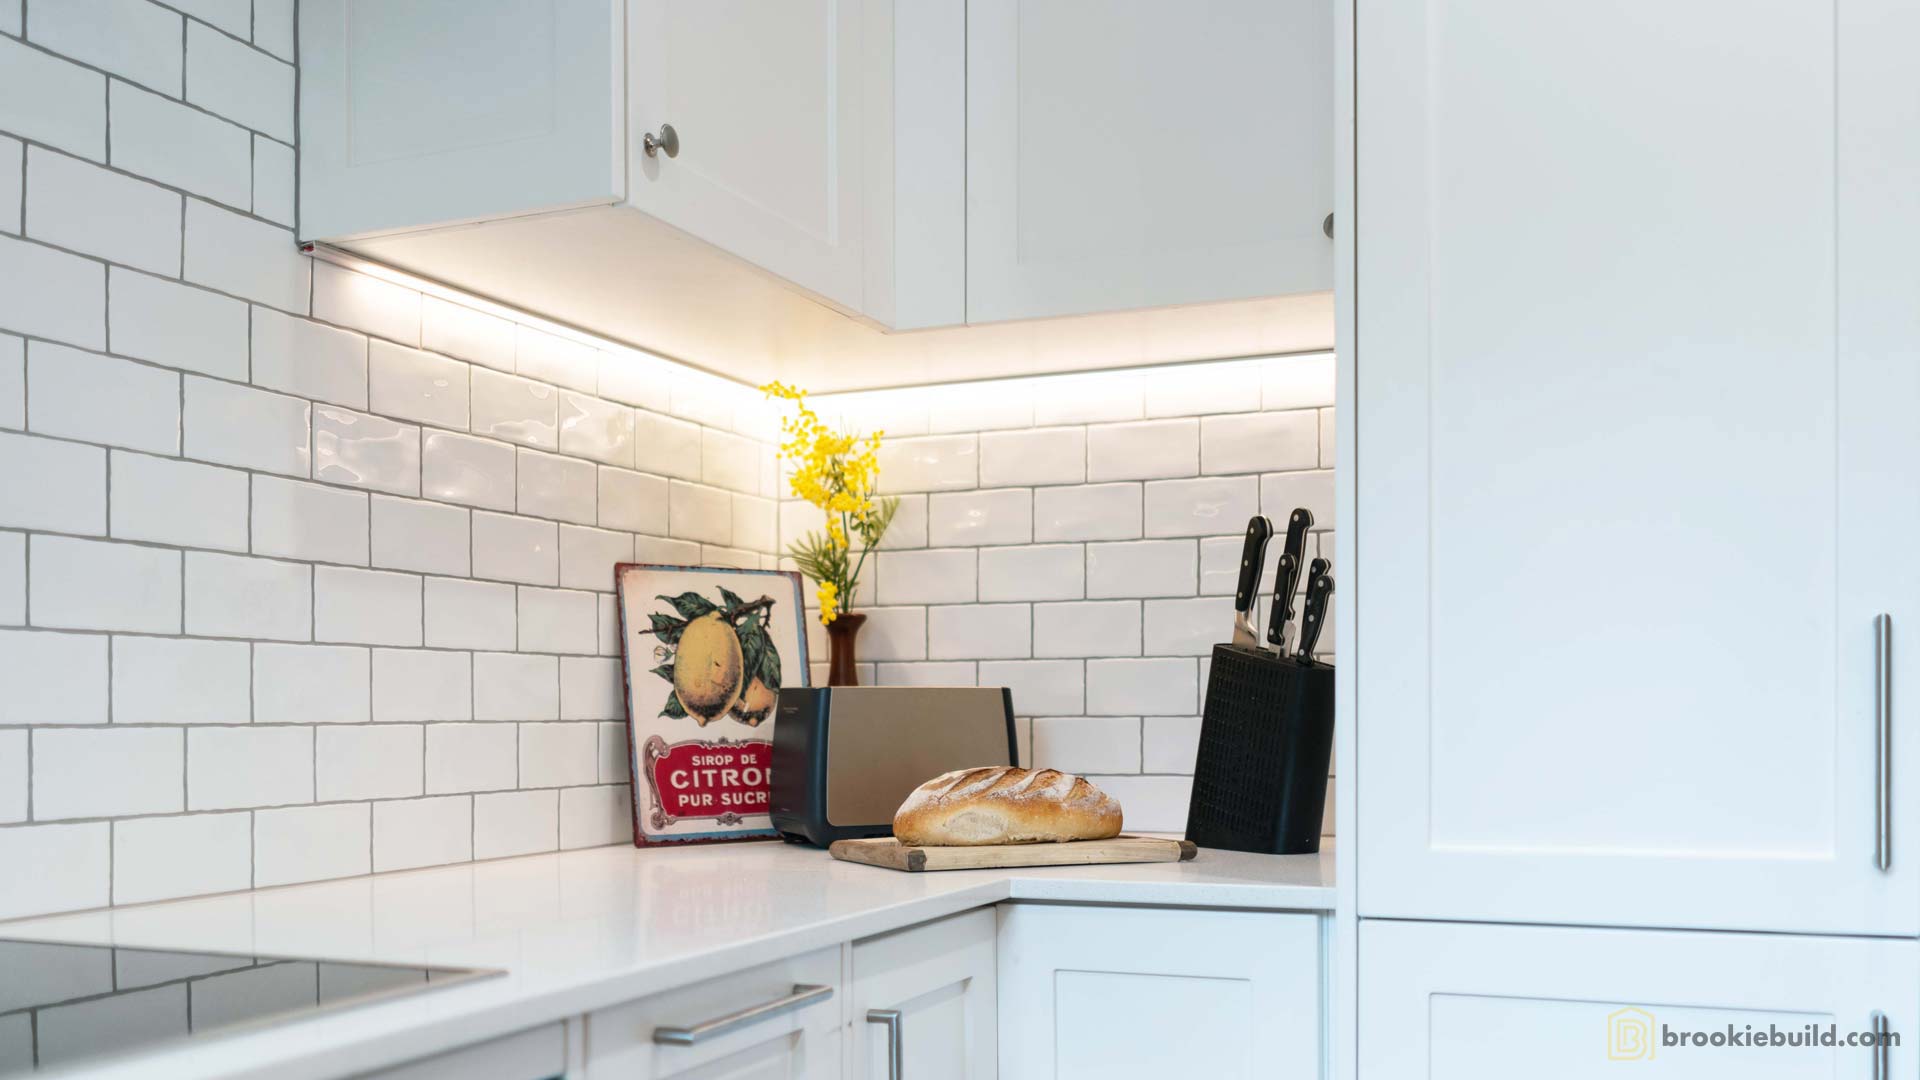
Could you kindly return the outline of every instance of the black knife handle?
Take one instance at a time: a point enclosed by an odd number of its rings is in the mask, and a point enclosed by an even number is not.
[[[1267,635],[1268,643],[1275,646],[1283,646],[1286,625],[1294,617],[1293,598],[1300,581],[1306,536],[1314,521],[1311,511],[1301,506],[1290,514],[1283,551],[1279,560],[1274,592],[1274,598]]]
[[[1249,612],[1252,608],[1263,569],[1264,553],[1273,531],[1271,521],[1263,515],[1255,515],[1249,521],[1243,549],[1242,562],[1239,572],[1235,601],[1235,612]]]
[[[1300,637],[1295,658],[1304,662],[1310,660],[1324,626],[1327,607],[1335,583],[1329,573],[1330,563],[1324,559],[1315,559],[1310,567],[1308,585],[1303,607]]]

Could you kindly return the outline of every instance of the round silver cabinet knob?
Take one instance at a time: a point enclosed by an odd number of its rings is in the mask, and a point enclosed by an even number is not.
[[[677,133],[671,124],[663,124],[657,133],[648,132],[643,137],[643,150],[647,156],[652,157],[663,151],[669,159],[677,157],[680,147]]]
[[[1329,213],[1325,218],[1323,222],[1323,231],[1328,238],[1334,238],[1335,219],[1333,214]]]

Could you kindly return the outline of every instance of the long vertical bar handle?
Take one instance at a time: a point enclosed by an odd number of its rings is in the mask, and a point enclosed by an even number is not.
[[[1875,718],[1875,771],[1876,833],[1875,866],[1882,871],[1890,871],[1892,863],[1892,687],[1891,616],[1883,613],[1874,618]]]
[[[1872,1080],[1891,1080],[1890,1061],[1890,1026],[1887,1016],[1882,1012],[1876,1010],[1871,1016],[1871,1030],[1876,1040],[1872,1049]]]
[[[867,1023],[884,1025],[886,1029],[888,1060],[887,1080],[903,1080],[902,1011],[895,1009],[873,1009],[866,1012]]]

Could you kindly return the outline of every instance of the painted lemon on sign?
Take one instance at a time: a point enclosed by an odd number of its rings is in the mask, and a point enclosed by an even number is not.
[[[651,670],[675,687],[661,711],[663,717],[693,717],[702,727],[726,714],[749,726],[758,726],[772,713],[781,684],[781,661],[767,629],[775,602],[767,596],[749,603],[725,588],[719,588],[720,604],[690,590],[677,596],[657,596],[672,607],[674,613],[657,612],[650,615],[651,631],[665,647],[655,654],[666,661]]]
[[[740,640],[736,632],[718,610],[690,621],[682,633],[673,666],[673,682],[678,699],[687,712],[708,722],[728,711],[739,696],[742,685],[743,658]]]

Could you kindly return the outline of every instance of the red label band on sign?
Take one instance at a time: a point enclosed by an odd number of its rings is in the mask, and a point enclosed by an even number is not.
[[[765,742],[718,745],[691,742],[674,746],[649,763],[664,813],[672,818],[712,817],[730,812],[743,815],[768,813],[770,800],[769,769],[771,746]]]

